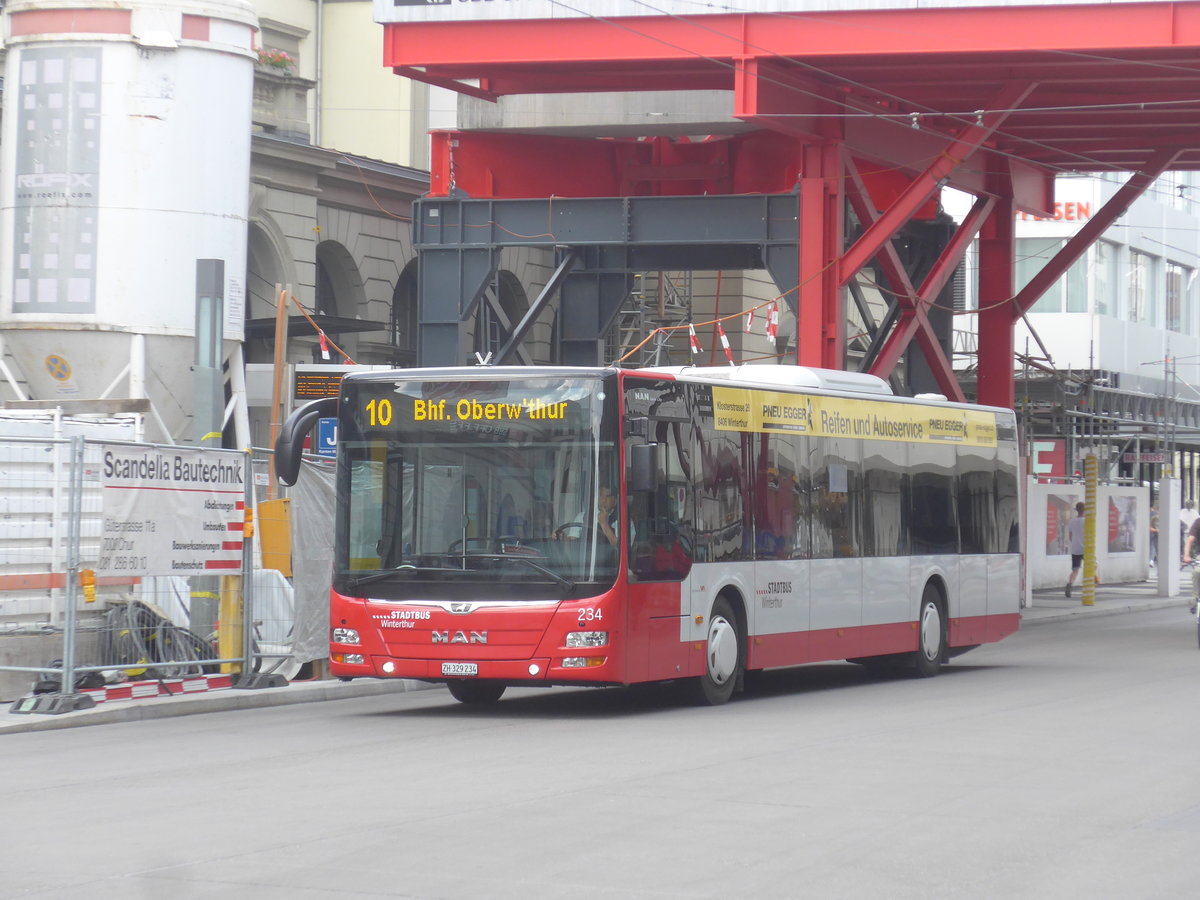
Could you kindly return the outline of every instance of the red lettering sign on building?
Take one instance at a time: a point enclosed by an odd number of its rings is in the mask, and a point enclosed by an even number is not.
[[[1092,212],[1092,204],[1088,202],[1067,201],[1065,202],[1056,202],[1054,206],[1053,215],[1049,217],[1044,217],[1023,213],[1017,213],[1018,220],[1025,221],[1085,221],[1090,219]]]

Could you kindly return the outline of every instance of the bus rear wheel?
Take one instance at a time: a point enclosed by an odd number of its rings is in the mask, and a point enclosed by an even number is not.
[[[743,640],[732,604],[727,598],[721,597],[715,603],[709,618],[705,652],[706,665],[704,674],[692,681],[691,690],[693,700],[702,705],[719,705],[728,701],[733,695],[744,667],[744,655]]]
[[[918,622],[918,648],[914,655],[914,664],[915,674],[920,677],[931,677],[939,673],[946,648],[947,632],[946,623],[939,600],[940,600],[938,589],[931,584],[926,586],[923,594]]]
[[[484,705],[494,703],[499,700],[505,690],[505,685],[495,682],[483,681],[457,680],[447,682],[447,687],[451,695],[458,701],[465,704],[478,705]]]

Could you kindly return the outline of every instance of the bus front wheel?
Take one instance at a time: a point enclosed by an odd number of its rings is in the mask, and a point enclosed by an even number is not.
[[[453,698],[464,704],[481,705],[491,704],[499,700],[505,690],[505,685],[494,682],[484,681],[457,680],[447,682],[447,687]]]
[[[918,622],[918,648],[915,654],[915,673],[921,677],[930,677],[938,674],[945,654],[947,635],[946,623],[939,600],[938,589],[931,584],[926,586],[923,594]]]
[[[693,681],[692,687],[693,699],[700,704],[719,705],[728,701],[734,692],[744,665],[743,639],[732,604],[726,597],[720,597],[715,603],[709,618],[705,652],[705,673]]]

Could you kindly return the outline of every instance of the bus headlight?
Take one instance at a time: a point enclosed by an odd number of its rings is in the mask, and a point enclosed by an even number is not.
[[[566,637],[565,646],[569,648],[602,647],[608,645],[609,635],[607,631],[581,631],[567,633]]]
[[[567,657],[562,660],[562,667],[567,668],[580,668],[595,667],[604,665],[606,661],[606,657]]]
[[[348,628],[334,628],[332,631],[332,643],[356,645],[360,643],[360,637],[357,630]]]
[[[364,656],[360,654],[351,654],[333,653],[330,658],[335,662],[344,664],[355,665],[363,665],[365,662]]]

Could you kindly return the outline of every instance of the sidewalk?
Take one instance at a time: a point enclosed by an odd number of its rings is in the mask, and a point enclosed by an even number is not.
[[[127,722],[239,709],[250,709],[405,692],[434,687],[425,683],[396,679],[381,680],[360,679],[350,682],[332,680],[292,682],[282,687],[248,690],[225,688],[202,693],[170,695],[128,700],[109,700],[89,709],[57,714],[23,714],[10,712],[12,703],[0,704],[0,735],[120,722]]]
[[[1185,608],[1190,604],[1191,572],[1184,570],[1181,574],[1179,592],[1173,597],[1159,595],[1157,580],[1122,584],[1102,584],[1096,589],[1094,606],[1084,606],[1082,602],[1082,589],[1076,584],[1071,598],[1065,598],[1062,587],[1033,591],[1031,606],[1022,611],[1022,627],[1077,617],[1091,617],[1126,613],[1171,607]]]
[[[120,722],[138,721],[237,709],[249,709],[334,700],[435,688],[423,683],[401,680],[360,680],[349,682],[332,680],[293,682],[282,687],[247,690],[228,688],[193,694],[181,694],[130,700],[109,700],[89,709],[52,715],[10,713],[11,702],[0,705],[0,735]],[[1033,591],[1032,606],[1022,611],[1022,627],[1063,620],[1129,613],[1171,607],[1187,608],[1190,595],[1190,573],[1184,572],[1179,593],[1173,597],[1159,596],[1157,582],[1102,585],[1097,589],[1094,606],[1083,606],[1078,587],[1070,600],[1064,596],[1061,588]]]

